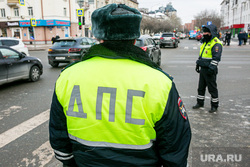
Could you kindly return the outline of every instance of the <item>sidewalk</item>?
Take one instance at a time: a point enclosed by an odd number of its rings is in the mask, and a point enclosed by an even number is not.
[[[248,40],[246,44],[247,45],[243,45],[243,43],[244,43],[242,40],[242,45],[240,46],[239,47],[239,43],[238,39],[234,38],[232,38],[230,44],[230,46],[228,46],[224,45],[227,47],[233,46],[237,46],[237,48],[240,47],[238,48],[243,47],[250,47],[249,40],[248,38]]]
[[[27,47],[29,51],[48,51],[48,49],[53,45],[51,44],[35,44],[37,45],[31,44],[26,44]]]

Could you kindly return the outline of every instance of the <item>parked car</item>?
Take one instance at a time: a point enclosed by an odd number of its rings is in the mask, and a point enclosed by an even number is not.
[[[153,62],[154,62],[160,66],[161,64],[161,51],[158,44],[153,40],[151,36],[147,35],[143,35],[141,36],[137,39],[136,40],[135,46],[137,46],[144,50]]]
[[[25,54],[25,55],[29,56],[29,54],[27,46],[25,45],[24,44],[21,39],[8,37],[0,37],[0,46],[7,46],[12,48],[16,50],[21,53]]]
[[[160,46],[161,48],[166,46],[170,46],[176,48],[178,47],[178,39],[175,34],[176,33],[163,33],[160,39]]]
[[[154,34],[153,39],[155,40],[159,40],[161,36],[160,34]]]
[[[15,50],[9,47],[4,46],[0,46],[0,85],[18,80],[27,79],[34,82],[39,80],[41,75],[43,74],[43,66],[40,59],[39,59],[35,57],[26,56],[26,55]]]
[[[185,39],[186,35],[187,34],[181,33],[180,35],[180,39]]]
[[[182,33],[181,32],[177,32],[176,34],[177,40],[178,38],[178,43],[180,43],[180,38]]]
[[[70,63],[81,60],[81,59],[84,55],[89,49],[92,45],[94,45],[99,42],[98,41],[91,38],[84,37],[72,38],[74,37],[71,37],[67,38],[61,38],[56,41],[53,45],[53,46],[49,48],[48,53],[48,60],[49,64],[53,67],[57,67],[59,64],[60,63]]]

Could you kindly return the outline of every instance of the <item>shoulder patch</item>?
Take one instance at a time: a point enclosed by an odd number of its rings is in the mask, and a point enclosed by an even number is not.
[[[187,120],[187,115],[186,110],[182,101],[180,97],[178,99],[178,105],[180,113],[185,120]]]
[[[71,63],[62,69],[61,72],[62,72],[66,69],[74,65],[75,64],[79,63],[80,62],[82,61],[76,61],[72,63]]]
[[[215,46],[215,52],[219,52],[219,46]]]

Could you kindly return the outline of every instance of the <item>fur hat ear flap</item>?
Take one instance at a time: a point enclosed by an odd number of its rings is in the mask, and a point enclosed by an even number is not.
[[[93,34],[97,39],[108,40],[129,40],[138,38],[140,35],[140,25],[142,17],[140,12],[137,9],[129,7],[123,4],[110,4],[105,6],[94,11],[91,17],[92,21],[92,30]]]

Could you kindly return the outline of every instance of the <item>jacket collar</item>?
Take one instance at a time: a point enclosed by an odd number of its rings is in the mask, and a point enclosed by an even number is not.
[[[88,52],[84,55],[83,60],[82,58],[83,61],[89,59],[93,57],[101,57],[115,59],[128,59],[142,63],[147,65],[151,67],[156,69],[160,69],[160,67],[155,63],[151,61],[144,51],[140,48],[134,45],[130,44],[123,44],[108,42],[103,42],[105,43],[95,45],[90,48]]]

